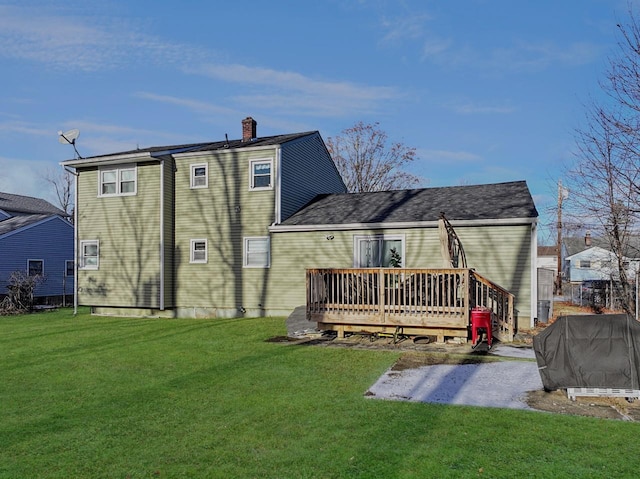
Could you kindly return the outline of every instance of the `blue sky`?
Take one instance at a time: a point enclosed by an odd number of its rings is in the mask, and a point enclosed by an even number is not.
[[[241,137],[241,119],[251,115],[258,123],[258,136],[316,130],[326,139],[359,122],[378,122],[390,139],[417,148],[417,159],[408,170],[424,178],[424,186],[445,186],[527,180],[541,215],[541,242],[552,242],[544,226],[554,219],[546,212],[556,201],[555,185],[565,165],[573,161],[574,131],[584,119],[585,103],[602,95],[598,86],[618,40],[616,23],[628,21],[627,0],[473,0],[447,1],[409,0],[239,1],[235,2],[167,1],[0,1],[0,191],[54,199],[53,191],[42,179],[45,172],[58,170],[60,161],[73,158],[73,148],[58,143],[57,131],[79,128],[78,150],[83,157],[144,147]]]

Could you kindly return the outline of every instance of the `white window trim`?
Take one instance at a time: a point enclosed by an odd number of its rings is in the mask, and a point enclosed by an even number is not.
[[[195,264],[204,264],[208,262],[208,243],[207,239],[190,239],[190,263]],[[204,255],[205,255],[204,259],[195,259],[195,247],[196,243],[204,243]]]
[[[128,164],[126,165],[120,165],[113,167],[102,167],[98,169],[98,197],[128,196],[133,196],[137,194],[137,164]],[[102,192],[103,180],[102,182],[104,172],[116,172],[116,193],[107,193],[103,194]],[[122,180],[122,171],[133,170],[134,174],[134,192],[127,192],[123,193],[121,190]]]
[[[190,188],[193,189],[208,188],[208,163],[201,163],[197,164],[190,164]],[[195,170],[199,168],[204,168],[205,170],[204,181],[204,185],[196,185],[195,182],[196,177],[195,174]]]
[[[405,244],[406,242],[404,234],[374,234],[370,235],[353,235],[353,268],[360,268],[359,257],[360,259],[359,250],[359,242],[363,240],[400,240],[402,245],[401,258],[401,267],[405,267]]]
[[[83,270],[98,270],[100,261],[100,249],[99,240],[80,240],[79,262],[78,269]],[[96,246],[96,265],[85,265],[84,245],[95,244]]]
[[[45,267],[44,263],[44,259],[27,259],[27,276],[32,276],[29,274],[30,270],[30,263],[33,262],[41,262],[42,264],[42,272],[40,275],[40,276],[44,276],[45,273],[43,272],[45,271],[44,267]],[[33,276],[37,276],[39,275],[35,275]]]
[[[274,186],[274,162],[272,158],[263,158],[261,159],[254,159],[250,161],[249,168],[249,190],[253,191],[257,191],[272,190]],[[268,163],[270,166],[270,182],[269,186],[265,187],[254,187],[254,175],[253,173],[254,169],[254,164],[258,163]]]
[[[259,268],[261,269],[270,268],[271,253],[270,248],[270,236],[253,236],[251,237],[244,237],[243,265],[244,268]],[[253,240],[262,240],[266,241],[267,256],[266,261],[266,265],[250,265],[248,261],[249,251],[249,242]]]

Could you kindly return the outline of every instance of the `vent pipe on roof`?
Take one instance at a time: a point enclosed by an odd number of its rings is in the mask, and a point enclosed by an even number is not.
[[[257,122],[251,117],[246,117],[242,122],[242,142],[246,142],[256,138],[257,136]]]

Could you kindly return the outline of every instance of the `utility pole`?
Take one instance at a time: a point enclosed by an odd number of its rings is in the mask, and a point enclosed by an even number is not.
[[[557,295],[562,295],[562,204],[564,197],[564,190],[562,186],[562,181],[558,179],[558,195],[557,218],[557,267],[556,290]]]

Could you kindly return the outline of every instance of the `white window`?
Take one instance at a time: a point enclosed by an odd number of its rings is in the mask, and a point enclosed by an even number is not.
[[[262,159],[260,160],[254,160],[250,162],[250,186],[252,190],[269,189],[273,188],[273,163],[271,159]]]
[[[246,237],[244,240],[244,267],[249,268],[270,268],[270,242],[269,237]]]
[[[72,260],[66,260],[65,263],[65,276],[70,277],[74,276],[75,274],[74,261]]]
[[[194,164],[190,166],[190,184],[191,188],[208,188],[208,166],[205,162],[205,164]]]
[[[99,196],[136,195],[137,185],[137,171],[135,165],[127,165],[110,168],[101,168],[99,171],[99,181],[100,187],[99,192]]]
[[[207,263],[207,239],[192,239],[190,249],[190,263]]]
[[[44,261],[40,259],[34,260],[27,260],[27,268],[28,276],[43,276],[44,272]]]
[[[591,268],[591,261],[589,260],[580,260],[579,267],[580,268],[588,269]]]
[[[99,240],[86,240],[80,242],[80,248],[79,269],[91,270],[95,270],[99,269]]]
[[[358,268],[377,267],[404,267],[404,235],[382,235],[360,236],[356,235],[354,238],[354,267]]]

